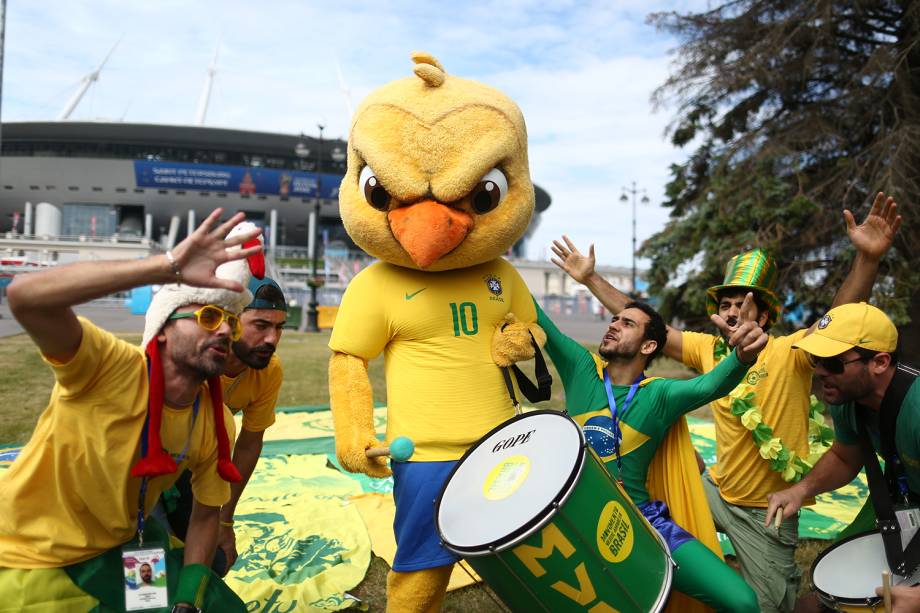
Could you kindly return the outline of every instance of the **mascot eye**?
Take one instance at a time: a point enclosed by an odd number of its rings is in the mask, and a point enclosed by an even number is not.
[[[362,170],[359,179],[359,188],[363,193],[367,202],[374,208],[381,211],[386,211],[390,202],[391,196],[381,185],[370,166],[366,165]]]
[[[484,176],[473,190],[471,194],[472,205],[475,211],[480,214],[486,213],[496,208],[508,193],[508,183],[504,174],[495,167]]]

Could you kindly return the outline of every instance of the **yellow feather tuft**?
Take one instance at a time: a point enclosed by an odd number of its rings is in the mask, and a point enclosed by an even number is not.
[[[442,85],[446,78],[446,73],[443,67],[437,59],[432,55],[426,52],[416,51],[411,54],[411,58],[415,64],[413,68],[414,73],[426,83],[429,87],[438,87]]]

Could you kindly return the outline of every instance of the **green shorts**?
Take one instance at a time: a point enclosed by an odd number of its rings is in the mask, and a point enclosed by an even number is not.
[[[733,546],[740,564],[742,577],[755,590],[762,612],[767,613],[792,611],[796,600],[801,574],[795,560],[795,552],[798,542],[798,515],[785,520],[778,531],[771,527],[764,527],[766,508],[738,506],[727,502],[721,497],[718,487],[707,472],[703,477],[704,488],[716,528],[727,535]]]

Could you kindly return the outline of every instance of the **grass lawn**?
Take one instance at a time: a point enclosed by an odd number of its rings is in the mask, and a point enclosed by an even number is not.
[[[0,439],[0,444],[20,444],[27,441],[41,412],[45,408],[53,383],[53,377],[27,336],[19,335],[0,339],[0,372],[5,373],[0,382]],[[327,373],[329,333],[309,334],[286,331],[279,350],[285,372],[285,379],[280,393],[279,406],[329,404]],[[375,557],[365,579],[353,592],[372,606],[371,611],[382,610],[385,597],[387,564]],[[500,610],[490,599],[484,588],[472,586],[448,594],[444,611],[469,612],[487,612]],[[799,547],[797,559],[803,571],[803,592],[807,586],[805,577],[813,559],[826,546],[824,541],[805,541]],[[691,376],[690,372],[677,362],[662,357],[648,372],[653,376],[685,378]],[[383,361],[380,357],[369,364],[369,369],[376,401],[386,402]],[[556,376],[552,400],[539,405],[545,408],[563,409],[564,404],[562,387]],[[705,419],[711,419],[709,408],[702,408],[692,414]],[[129,342],[140,343],[140,335],[122,335]],[[556,374],[550,362],[551,373]]]

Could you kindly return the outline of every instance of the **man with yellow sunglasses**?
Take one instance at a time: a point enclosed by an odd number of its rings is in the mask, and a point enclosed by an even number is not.
[[[125,576],[141,560],[164,560],[172,589],[156,593],[147,606],[172,607],[174,612],[201,610],[244,611],[246,605],[209,571],[218,532],[220,507],[230,499],[230,483],[241,478],[230,459],[229,442],[234,437],[233,419],[223,405],[219,378],[230,354],[231,338],[240,336],[237,315],[252,297],[246,289],[250,270],[260,269],[259,262],[245,260],[260,255],[259,230],[238,214],[222,225],[218,208],[187,238],[167,253],[133,261],[82,262],[18,276],[8,288],[10,310],[38,347],[55,376],[55,388],[29,442],[0,481],[0,609],[8,610],[107,609],[122,610],[132,596],[125,589]],[[72,306],[137,286],[163,284],[148,309],[141,349],[76,316]],[[183,469],[191,469],[195,501],[184,551],[171,549],[164,530],[148,514],[162,491],[173,484]]]
[[[253,277],[247,287],[254,298],[238,317],[214,305],[207,305],[193,312],[172,314],[169,319],[196,318],[200,326],[213,331],[226,319],[231,329],[231,352],[226,361],[221,379],[224,403],[233,414],[242,413],[242,426],[234,446],[233,463],[239,470],[242,480],[231,484],[231,498],[222,506],[216,552],[212,568],[221,577],[231,569],[238,555],[234,527],[234,513],[243,491],[254,470],[262,450],[264,433],[275,421],[275,410],[283,378],[282,363],[275,353],[286,321],[287,305],[282,289],[274,280],[266,276],[261,279]],[[178,496],[174,504],[166,503],[170,526],[179,539],[185,539],[193,503],[190,474],[186,471],[174,486]]]
[[[172,320],[195,317],[198,324],[203,328],[209,331],[216,331],[225,320],[230,327],[230,337],[232,341],[238,341],[242,332],[242,327],[238,316],[223,309],[217,305],[207,304],[192,312],[174,313],[168,317],[168,320]]]

